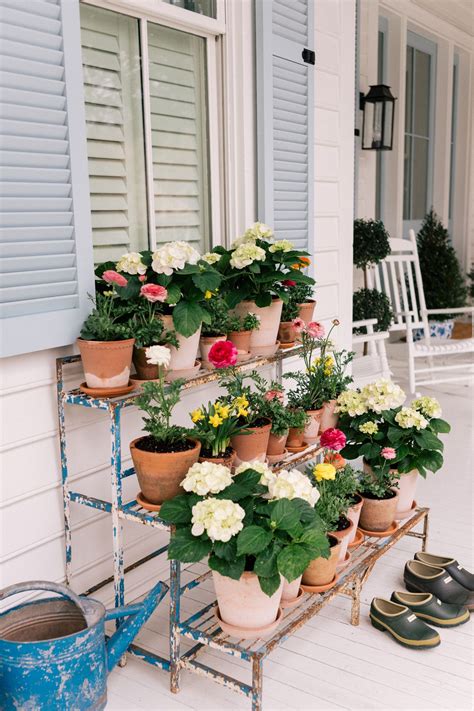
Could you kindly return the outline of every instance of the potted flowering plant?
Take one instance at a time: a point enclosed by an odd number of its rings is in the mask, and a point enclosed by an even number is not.
[[[338,452],[332,451],[330,448],[325,450],[324,462],[331,464],[336,468],[336,478],[331,482],[334,492],[343,500],[347,510],[345,514],[349,520],[354,524],[348,536],[348,545],[350,548],[356,536],[363,501],[361,495],[359,494],[362,472],[357,473],[345,460]],[[325,438],[328,433],[330,434],[336,430],[328,429],[321,437],[323,447],[327,446]]]
[[[131,325],[135,339],[133,354],[133,361],[139,380],[149,380],[158,378],[158,366],[147,361],[146,350],[150,347],[156,345],[166,346],[171,345],[178,349],[179,346],[175,331],[165,331],[159,308],[166,298],[168,292],[163,287],[151,284],[142,285],[140,292],[141,300],[136,305]]]
[[[146,382],[142,386],[142,391],[136,400],[136,404],[144,413],[144,429],[148,434],[133,440],[130,444],[131,454],[141,491],[137,498],[143,507],[152,510],[158,510],[162,502],[172,498],[181,491],[181,482],[191,465],[198,460],[201,444],[188,429],[171,424],[172,410],[180,399],[180,393],[184,381],[179,379],[165,386],[164,377],[164,369],[170,364],[170,350],[163,346],[154,346],[146,350],[147,360],[158,367],[159,380]]]
[[[194,425],[193,435],[200,441],[202,446],[199,461],[210,461],[231,467],[235,457],[235,451],[230,445],[232,437],[239,433],[244,433],[244,428],[239,422],[239,407],[238,403],[229,404],[221,400],[217,400],[213,403],[198,408],[191,413],[191,418]]]
[[[126,287],[127,280],[115,271],[110,270],[104,274],[104,282],[108,287],[104,293],[96,293],[94,307],[82,326],[80,337],[77,342],[81,355],[86,380],[87,388],[101,389],[108,392],[128,386],[129,382],[134,340],[130,321],[131,311],[130,306],[122,302],[119,295],[119,291]]]
[[[261,413],[271,421],[271,428],[267,451],[267,457],[270,463],[275,463],[280,460],[285,453],[285,447],[289,430],[289,422],[290,420],[288,410],[284,404],[284,391],[282,386],[278,382],[274,381],[268,383],[263,377],[254,372],[253,379],[257,391],[261,397]]]
[[[259,329],[260,325],[260,318],[255,314],[250,312],[242,316],[230,315],[228,318],[228,332],[227,337],[236,347],[240,355],[247,355],[250,351],[250,341],[252,332]]]
[[[210,317],[209,322],[202,325],[200,341],[200,348],[203,365],[209,364],[208,355],[211,348],[217,341],[223,341],[227,340],[228,323],[229,319],[227,305],[223,298],[220,294],[209,291],[205,296]]]
[[[159,516],[176,527],[169,544],[168,557],[185,563],[197,562],[208,556],[208,563],[212,571],[218,604],[216,614],[224,631],[246,638],[257,637],[272,630],[279,621],[284,578],[290,583],[298,579],[312,558],[327,553],[327,544],[314,508],[317,492],[306,478],[296,471],[294,484],[284,480],[288,472],[276,476],[263,464],[258,471],[250,464],[243,464],[232,478],[229,470],[219,465],[207,463],[208,470],[192,468],[182,483],[186,493],[164,503]]]
[[[290,297],[291,300],[298,305],[298,312],[297,317],[301,318],[307,325],[314,320],[314,310],[317,302],[312,298],[314,290],[314,285],[300,283],[302,284],[296,284],[291,288]],[[302,268],[309,266],[310,260],[303,256],[300,261]]]
[[[302,408],[294,408],[288,407],[287,411],[289,432],[286,445],[289,451],[298,452],[308,445],[304,442],[304,432],[309,419],[306,411]]]
[[[281,283],[287,288],[288,301],[283,304],[280,327],[278,337],[282,344],[293,343],[297,340],[298,334],[294,324],[295,319],[301,319],[307,325],[313,321],[314,310],[316,303],[311,297],[313,293],[313,285],[303,283],[298,285],[293,279],[288,279]],[[300,261],[308,259],[304,257]]]

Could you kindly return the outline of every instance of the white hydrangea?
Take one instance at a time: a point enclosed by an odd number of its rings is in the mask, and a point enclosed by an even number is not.
[[[207,461],[199,462],[192,465],[188,471],[182,483],[182,487],[189,492],[193,492],[201,496],[218,493],[223,490],[232,483],[232,476],[229,468],[223,465]]]
[[[264,223],[256,222],[247,229],[244,234],[233,241],[231,248],[234,249],[244,244],[253,243],[258,239],[269,240],[273,238],[273,229]]]
[[[269,483],[269,492],[272,499],[287,499],[300,498],[306,501],[313,507],[320,497],[319,491],[311,483],[307,476],[295,469],[290,471],[282,470],[275,476],[275,480]]]
[[[340,394],[337,399],[336,408],[336,412],[343,414],[347,414],[351,417],[355,417],[366,413],[367,409],[364,400],[359,391],[350,389],[348,389]]]
[[[146,273],[147,267],[143,263],[141,254],[137,252],[130,252],[121,256],[116,265],[116,272],[124,272],[131,275],[137,275],[135,274],[143,275]]]
[[[154,365],[163,366],[167,368],[170,365],[171,355],[170,349],[164,346],[156,345],[146,348],[145,353],[146,359],[149,365]]]
[[[267,257],[264,249],[255,245],[254,243],[246,243],[237,247],[232,254],[230,261],[231,266],[236,269],[242,269],[256,261],[263,261]]]
[[[395,420],[399,425],[403,429],[415,428],[419,430],[425,429],[428,425],[428,421],[426,419],[419,411],[409,407],[404,407],[395,415]]]
[[[397,408],[405,402],[406,395],[400,387],[389,380],[382,379],[378,381],[364,386],[361,390],[361,395],[367,410],[372,411],[379,414],[385,410],[389,410]]]
[[[411,406],[412,408],[421,412],[425,416],[431,418],[439,418],[442,414],[442,410],[439,401],[435,398],[424,396],[412,401]]]
[[[192,526],[191,533],[195,536],[201,536],[205,531],[212,541],[217,541],[228,542],[231,538],[242,530],[245,513],[244,509],[238,504],[226,499],[209,498],[195,504],[192,508]]]
[[[213,252],[207,252],[202,256],[202,260],[203,260],[209,264],[212,265],[216,263],[220,260],[221,256],[221,255],[218,254]]]
[[[251,462],[243,462],[239,465],[235,471],[236,475],[240,474],[246,470],[251,469],[261,474],[260,482],[259,483],[265,486],[269,487],[270,483],[276,479],[276,475],[270,468],[266,463],[258,461],[253,461]]]
[[[294,249],[294,245],[291,241],[287,240],[281,240],[276,242],[269,247],[269,251],[273,253],[280,252],[286,252],[290,251]]]
[[[186,263],[195,264],[200,260],[200,253],[188,243],[183,241],[168,242],[156,250],[153,254],[152,268],[155,272],[170,276],[176,270],[183,269]]]

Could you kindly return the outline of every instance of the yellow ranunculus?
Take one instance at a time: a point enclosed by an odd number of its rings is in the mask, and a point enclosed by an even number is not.
[[[209,422],[212,426],[216,428],[217,427],[223,423],[223,419],[216,413],[215,415],[209,417]]]
[[[326,463],[318,463],[314,468],[313,473],[315,477],[318,482],[322,480],[334,480],[336,476],[336,468],[332,464]]]
[[[213,296],[213,295],[212,291],[208,290],[205,293],[204,297],[208,300],[212,298]]]
[[[195,409],[191,414],[191,418],[193,423],[196,423],[203,419],[204,419],[204,415],[201,409]]]

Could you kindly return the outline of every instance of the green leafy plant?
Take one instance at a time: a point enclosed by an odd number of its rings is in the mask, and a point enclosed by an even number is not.
[[[237,408],[240,423],[244,424],[248,427],[252,427],[263,418],[267,418],[267,403],[264,397],[259,390],[252,389],[251,384],[244,384],[245,379],[251,380],[251,383],[256,383],[260,377],[256,370],[249,373],[242,373],[231,367],[226,370],[222,375],[219,381],[219,385],[227,390],[227,395],[224,399],[230,405]]]
[[[321,463],[306,468],[306,474],[311,479],[316,479],[316,485],[320,495],[315,508],[323,523],[326,532],[338,530],[341,518],[346,513],[350,503],[348,499],[344,494],[338,480],[344,476],[342,469],[336,469],[331,463]]]
[[[374,327],[374,331],[387,331],[393,320],[393,313],[389,299],[385,294],[375,289],[370,289],[362,288],[353,293],[353,320],[356,321],[377,318],[377,323]],[[366,333],[366,328],[355,329],[357,333]]]
[[[244,434],[246,431],[239,422],[239,409],[238,404],[227,404],[220,400],[218,400],[213,403],[198,408],[191,413],[191,418],[194,424],[193,434],[202,444],[201,456],[205,455],[207,449],[213,457],[218,457],[223,455],[230,445],[230,438],[236,434]]]
[[[294,429],[299,430],[300,432],[304,430],[308,422],[309,418],[306,412],[303,408],[287,408],[288,420],[288,427]]]
[[[82,339],[94,341],[112,341],[128,339],[134,337],[134,333],[131,323],[131,318],[132,310],[130,305],[122,303],[117,296],[115,291],[109,287],[109,289],[105,294],[101,293],[97,293],[95,299],[91,298],[94,303],[94,307],[92,311],[86,319],[82,327],[80,335]]]
[[[293,300],[293,296],[291,290],[287,293],[289,293],[289,298],[287,302],[283,304],[282,310],[281,321],[284,322],[288,322],[292,321],[299,316],[299,303]]]
[[[248,469],[233,477],[232,482],[212,497],[206,498],[193,492],[178,496],[162,505],[159,517],[177,528],[172,534],[167,557],[186,563],[197,562],[208,556],[209,567],[227,577],[238,580],[245,570],[254,572],[258,577],[262,591],[270,597],[279,588],[282,575],[290,582],[300,576],[313,559],[319,557],[329,557],[329,545],[320,520],[313,507],[301,498],[270,500],[261,497],[267,492],[267,487],[261,483],[261,473],[252,469]],[[231,537],[222,532],[218,526],[206,527],[215,512],[219,512],[218,521],[226,514],[233,524]],[[205,509],[206,517],[201,517],[201,509]]]
[[[360,489],[360,481],[362,476],[362,472],[356,472],[351,465],[347,464],[344,467],[338,468],[334,479],[326,481],[325,483],[329,491],[335,496],[339,498],[343,501],[346,508],[354,503],[354,497]]]
[[[462,307],[466,305],[467,299],[467,286],[454,248],[451,243],[448,231],[432,208],[424,219],[420,230],[417,235],[417,244],[426,305],[428,309],[456,307]],[[433,315],[434,320],[444,320],[452,318],[450,314]]]
[[[314,284],[310,284],[298,283],[291,287],[290,296],[290,300],[294,301],[297,304],[301,304],[305,303],[309,301],[313,298]]]
[[[135,346],[138,348],[145,348],[154,345],[171,345],[179,349],[179,343],[174,330],[169,331],[164,329],[162,318],[155,305],[149,302],[143,301],[136,305],[132,320],[131,326],[135,340]]]
[[[172,412],[175,406],[180,400],[180,395],[185,379],[178,379],[166,385],[164,381],[163,369],[159,366],[159,380],[142,383],[142,393],[136,398],[136,403],[140,410],[145,413],[143,418],[145,431],[149,433],[155,444],[162,446],[172,446],[191,434],[190,430],[183,427],[171,424]]]
[[[260,403],[260,412],[272,422],[271,433],[277,436],[281,436],[287,434],[290,420],[288,408],[284,404],[284,391],[279,382],[275,381],[269,383],[259,374],[255,373],[253,377],[253,381],[261,398]]]
[[[206,336],[222,336],[227,334],[228,330],[229,317],[228,316],[228,306],[220,294],[213,294],[209,291],[206,307],[210,316],[209,323],[203,323],[201,335]]]
[[[371,472],[363,474],[360,481],[360,491],[364,496],[370,495],[372,498],[381,499],[389,498],[391,490],[398,487],[399,474],[397,470],[391,468],[389,462],[386,462],[379,466],[373,466]]]
[[[243,316],[230,315],[228,319],[228,332],[238,332],[258,330],[260,326],[260,319],[256,314],[248,313]]]
[[[369,266],[377,264],[385,258],[391,252],[389,242],[389,235],[382,221],[370,219],[354,219],[353,236],[353,262],[355,266],[364,270]]]

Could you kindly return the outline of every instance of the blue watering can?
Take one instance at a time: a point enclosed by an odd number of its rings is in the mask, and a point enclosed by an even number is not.
[[[25,603],[0,614],[0,710],[5,711],[95,711],[105,708],[107,698],[106,675],[112,670],[168,590],[166,583],[159,582],[141,602],[107,611],[100,601],[78,596],[65,586],[49,582],[33,581],[10,586],[0,592],[0,601],[17,593],[39,590],[57,593],[61,598],[48,598]],[[128,617],[108,640],[105,636],[105,621]]]

